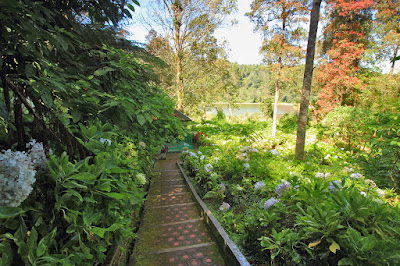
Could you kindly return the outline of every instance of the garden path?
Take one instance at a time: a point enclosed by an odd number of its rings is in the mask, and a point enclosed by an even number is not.
[[[144,215],[138,234],[138,239],[136,243],[130,260],[129,265],[141,266],[158,265],[225,265],[223,258],[218,250],[217,245],[212,239],[204,222],[200,215],[195,202],[190,192],[187,187],[184,179],[176,163],[179,154],[169,153],[166,160],[161,160],[156,163],[156,171],[160,171],[160,175],[154,178],[151,183],[145,206]]]

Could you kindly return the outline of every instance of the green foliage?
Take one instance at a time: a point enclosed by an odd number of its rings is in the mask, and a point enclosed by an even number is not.
[[[297,130],[298,116],[297,114],[284,114],[279,120],[278,128],[283,132],[288,133],[289,133],[293,132]]]
[[[154,162],[154,156],[165,142],[183,133],[180,121],[172,115],[174,103],[156,86],[148,63],[154,61],[144,50],[119,37],[115,26],[124,15],[129,16],[123,1],[103,1],[95,5],[86,1],[70,1],[68,5],[52,1],[1,1],[0,24],[1,88],[0,105],[0,142],[2,149],[23,149],[30,138],[43,142],[47,153],[52,153],[48,159],[48,168],[37,173],[32,193],[18,208],[0,207],[0,265],[91,265],[103,263],[110,246],[114,243],[122,247],[127,239],[134,238],[146,188],[142,185],[148,182]],[[79,16],[88,11],[87,19]]]
[[[274,103],[274,99],[271,95],[270,97],[264,97],[261,103],[261,104],[260,108],[262,113],[267,117],[273,118],[273,109],[272,104]]]
[[[321,123],[323,127],[323,134],[333,139],[337,139],[342,141],[348,148],[355,147],[358,145],[362,145],[372,136],[371,131],[375,115],[371,110],[364,109],[347,106],[340,106],[328,113]]]
[[[376,178],[364,164],[363,159],[352,156],[350,151],[318,141],[316,137],[318,130],[313,128],[308,132],[308,139],[306,143],[306,161],[295,161],[293,153],[295,138],[293,132],[287,133],[278,132],[277,139],[272,139],[268,133],[268,124],[243,122],[239,124],[224,122],[208,121],[195,129],[206,133],[210,146],[199,148],[201,154],[184,153],[182,157],[185,167],[192,177],[200,194],[203,195],[210,208],[235,243],[243,250],[251,264],[270,263],[280,265],[378,265],[382,262],[389,265],[396,264],[399,257],[400,238],[398,196],[390,190],[380,190],[371,178]],[[290,117],[281,121],[283,127],[290,127],[294,120]],[[226,188],[221,191],[219,181]]]

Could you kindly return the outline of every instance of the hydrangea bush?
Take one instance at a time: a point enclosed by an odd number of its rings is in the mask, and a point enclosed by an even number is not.
[[[28,152],[7,150],[0,153],[0,206],[18,207],[29,195],[32,191],[32,187],[36,180],[35,176],[36,174],[36,169],[44,169],[47,165],[47,159],[43,148],[43,144],[35,141],[37,140],[32,140],[27,144]]]
[[[199,126],[200,130],[207,133],[209,146],[200,148],[200,152],[205,156],[202,160],[186,152],[181,156],[186,170],[198,184],[199,191],[223,226],[246,255],[251,263],[258,264],[269,262],[280,265],[319,265],[336,264],[349,265],[383,263],[392,264],[396,262],[400,252],[390,252],[398,249],[400,244],[400,214],[393,191],[379,188],[374,181],[366,176],[356,157],[349,151],[318,140],[314,130],[310,130],[311,134],[307,135],[306,159],[303,163],[294,158],[294,135],[280,133],[275,140],[268,135],[268,125],[263,123],[251,124],[233,124],[209,123]],[[364,245],[370,243],[367,252]],[[224,190],[220,189],[223,182]]]

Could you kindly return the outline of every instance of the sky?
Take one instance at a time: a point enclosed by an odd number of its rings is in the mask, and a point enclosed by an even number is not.
[[[253,0],[238,0],[238,12],[228,19],[235,19],[239,22],[234,26],[223,28],[217,30],[216,35],[217,39],[221,42],[224,40],[228,42],[228,59],[232,62],[236,62],[240,64],[260,64],[262,60],[262,56],[258,53],[262,42],[262,39],[260,33],[253,33],[254,26],[244,14],[250,11],[250,4]],[[125,28],[131,33],[131,37],[129,39],[144,43],[147,30],[139,22],[135,22]],[[140,14],[140,8],[136,8],[135,16]],[[140,1],[141,3],[145,4],[145,1]]]

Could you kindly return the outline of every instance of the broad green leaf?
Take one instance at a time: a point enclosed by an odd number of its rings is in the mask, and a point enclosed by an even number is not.
[[[51,108],[53,104],[53,100],[52,96],[48,93],[46,93],[46,92],[42,94],[41,97],[43,101],[47,107]]]
[[[111,185],[109,181],[105,181],[99,180],[98,183],[100,183],[96,185],[95,189],[102,190],[100,191],[110,192],[111,190]]]
[[[76,180],[78,180],[89,184],[93,184],[95,179],[97,178],[96,176],[91,173],[87,172],[81,172],[77,174],[76,174],[70,177]]]
[[[341,259],[338,263],[338,265],[353,265],[353,261],[349,258],[345,258]]]
[[[14,207],[0,206],[0,219],[12,218],[25,212],[23,209],[16,207]]]
[[[138,114],[137,117],[138,122],[140,125],[144,125],[146,121],[145,117],[141,114]]]
[[[71,112],[71,116],[72,116],[73,123],[77,123],[81,118],[82,117],[82,113],[79,111],[75,109],[74,108]]]
[[[29,233],[28,231],[29,236],[28,240],[29,256],[30,257],[28,257],[31,262],[33,262],[35,257],[33,253],[35,249],[37,244],[38,234],[35,228],[33,227]]]
[[[36,256],[39,257],[43,256],[46,251],[48,248],[51,242],[54,238],[56,234],[57,230],[57,227],[55,227],[50,233],[40,240],[38,245],[37,248],[36,252]]]
[[[120,193],[114,192],[110,192],[108,193],[103,193],[106,195],[112,198],[119,199],[125,199],[125,195]]]
[[[74,196],[78,198],[80,202],[83,202],[83,199],[81,195],[76,191],[72,189],[69,189],[63,196],[63,198],[69,196]]]
[[[116,69],[109,67],[104,67],[106,68],[96,70],[94,73],[94,75],[99,76],[105,75],[107,73],[111,71],[113,71]]]

